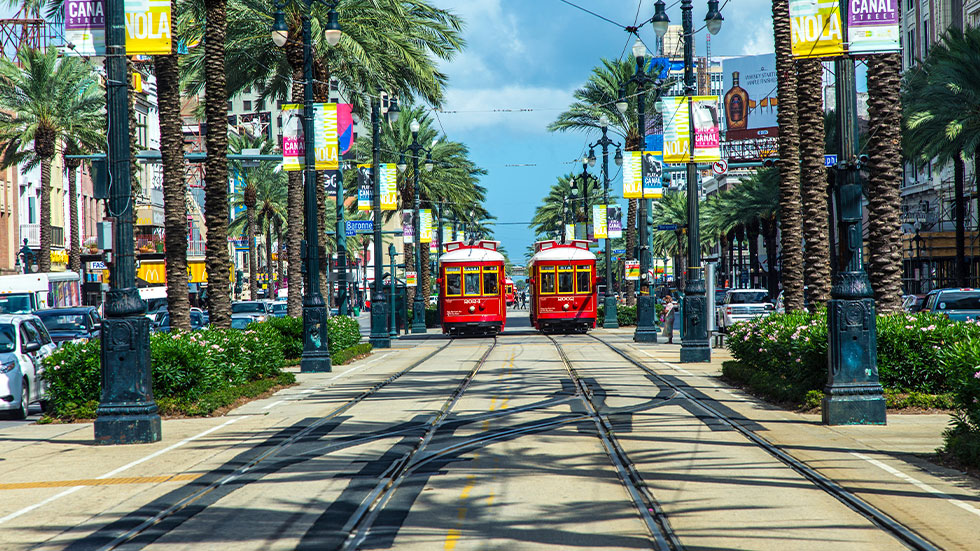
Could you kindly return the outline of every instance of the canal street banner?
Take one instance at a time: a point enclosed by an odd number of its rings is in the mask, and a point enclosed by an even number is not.
[[[792,53],[795,58],[825,58],[842,56],[845,52],[856,54],[882,53],[899,51],[898,0],[846,0],[847,16],[847,40],[845,44],[840,4],[837,0],[789,0]]]
[[[126,51],[127,55],[164,55],[172,53],[171,13],[171,0],[125,0]],[[91,56],[105,56],[105,29],[107,18],[105,0],[66,0],[64,4],[64,33],[66,46],[63,50],[64,55]]]

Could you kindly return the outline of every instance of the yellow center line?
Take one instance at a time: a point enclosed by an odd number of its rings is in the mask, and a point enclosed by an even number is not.
[[[7,483],[0,484],[0,490],[32,489],[83,486],[95,486],[129,484],[141,484],[184,481],[191,481],[199,478],[202,474],[178,474],[169,475],[142,477],[125,477],[101,479],[85,479],[50,481]]]

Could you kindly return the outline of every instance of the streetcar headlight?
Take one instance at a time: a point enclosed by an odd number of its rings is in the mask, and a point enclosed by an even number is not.
[[[468,310],[470,314],[471,313],[474,313],[476,309],[475,306],[473,306],[471,305]]]

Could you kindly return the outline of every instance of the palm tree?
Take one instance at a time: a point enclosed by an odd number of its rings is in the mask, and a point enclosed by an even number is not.
[[[93,73],[84,61],[76,57],[58,57],[57,49],[51,48],[44,51],[24,48],[17,53],[21,67],[7,59],[0,59],[0,140],[2,150],[0,166],[4,168],[23,163],[24,171],[40,165],[41,178],[39,270],[43,272],[50,271],[51,221],[50,181],[51,165],[60,145],[70,142],[82,148],[90,148],[104,142],[105,118],[102,111],[105,104],[104,95]]]
[[[634,59],[617,60],[601,59],[601,65],[593,68],[592,73],[584,86],[572,93],[576,100],[548,126],[549,131],[568,131],[589,132],[599,129],[599,120],[604,114],[610,122],[609,132],[623,139],[627,151],[642,151],[645,147],[645,132],[639,128],[638,103],[634,93],[629,93],[629,105],[625,114],[619,112],[615,105],[621,88],[625,88],[635,72],[635,63]],[[633,259],[637,236],[636,231],[637,201],[631,198],[628,203],[626,237],[627,258]],[[673,80],[666,80],[659,88],[652,86],[646,89],[645,106],[646,123],[656,122],[658,115],[654,108],[657,99],[673,84]],[[628,305],[635,302],[633,281],[627,281],[625,292]],[[659,66],[654,66],[652,59],[644,69],[652,75],[659,73]]]
[[[249,288],[251,300],[255,300],[258,295],[258,276],[257,253],[255,249],[256,227],[257,188],[262,180],[277,180],[276,163],[268,162],[263,162],[257,167],[246,167],[242,161],[232,161],[230,164],[231,170],[243,180],[243,189],[234,196],[232,206],[238,208],[244,207],[245,211],[244,224],[248,242],[249,270]],[[258,149],[260,154],[271,154],[273,150],[273,144],[263,137],[253,137],[245,135],[233,135],[229,141],[229,150],[234,153],[240,153],[246,149]],[[229,227],[229,231],[233,231],[242,225],[242,219],[239,215]]]
[[[821,60],[797,60],[798,111],[801,136],[800,143],[801,169],[802,229],[805,245],[804,266],[804,279],[811,303],[824,304],[830,299],[831,275],[830,270],[828,188],[827,171],[824,164],[824,156],[827,151],[825,143],[823,100],[823,68]]]
[[[957,286],[968,285],[968,267],[965,260],[965,232],[963,187],[965,178],[965,155],[973,154],[974,174],[980,174],[980,118],[977,114],[980,107],[980,29],[974,28],[964,32],[951,28],[933,47],[918,71],[909,71],[903,83],[902,102],[904,106],[904,148],[913,158],[925,161],[932,159],[940,163],[954,162],[954,191],[956,203],[956,272]]]
[[[772,7],[776,61],[776,70],[780,77],[777,84],[779,140],[779,160],[780,180],[779,197],[781,208],[781,252],[782,282],[784,290],[784,301],[787,311],[803,310],[804,306],[803,282],[802,227],[800,176],[799,126],[797,118],[797,91],[794,62],[792,58],[788,0],[773,0]]]
[[[259,271],[258,262],[258,252],[255,248],[255,237],[260,230],[265,234],[265,246],[266,269],[269,287],[269,298],[274,297],[272,292],[274,280],[272,254],[273,233],[279,225],[286,223],[288,184],[286,176],[274,163],[264,162],[257,167],[245,169],[242,173],[245,185],[236,193],[232,200],[233,208],[246,208],[246,215],[237,217],[229,226],[229,232],[235,235],[247,234],[249,242],[249,267],[250,271],[249,286],[252,298],[256,297],[258,288],[257,279]],[[271,145],[268,141],[260,140],[249,141],[241,138],[233,140],[232,151],[246,143],[253,145],[260,145],[259,149],[264,149],[263,144],[271,150]]]
[[[570,173],[559,177],[546,196],[542,199],[542,203],[536,208],[530,227],[540,236],[549,235],[557,230],[563,232],[564,223],[578,223],[584,220],[584,203],[579,196],[572,193],[572,186],[579,178],[578,174]],[[589,205],[602,204],[603,196],[600,186],[590,186],[589,190],[590,194]]]

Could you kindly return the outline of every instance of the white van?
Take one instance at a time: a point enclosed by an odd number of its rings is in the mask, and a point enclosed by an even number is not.
[[[61,272],[37,273],[0,276],[0,314],[25,314],[42,309],[58,307],[81,306],[80,279],[78,272],[65,271]]]
[[[165,310],[167,307],[167,286],[154,286],[152,287],[146,287],[138,289],[139,296],[147,303],[147,316],[153,314],[160,310]]]

